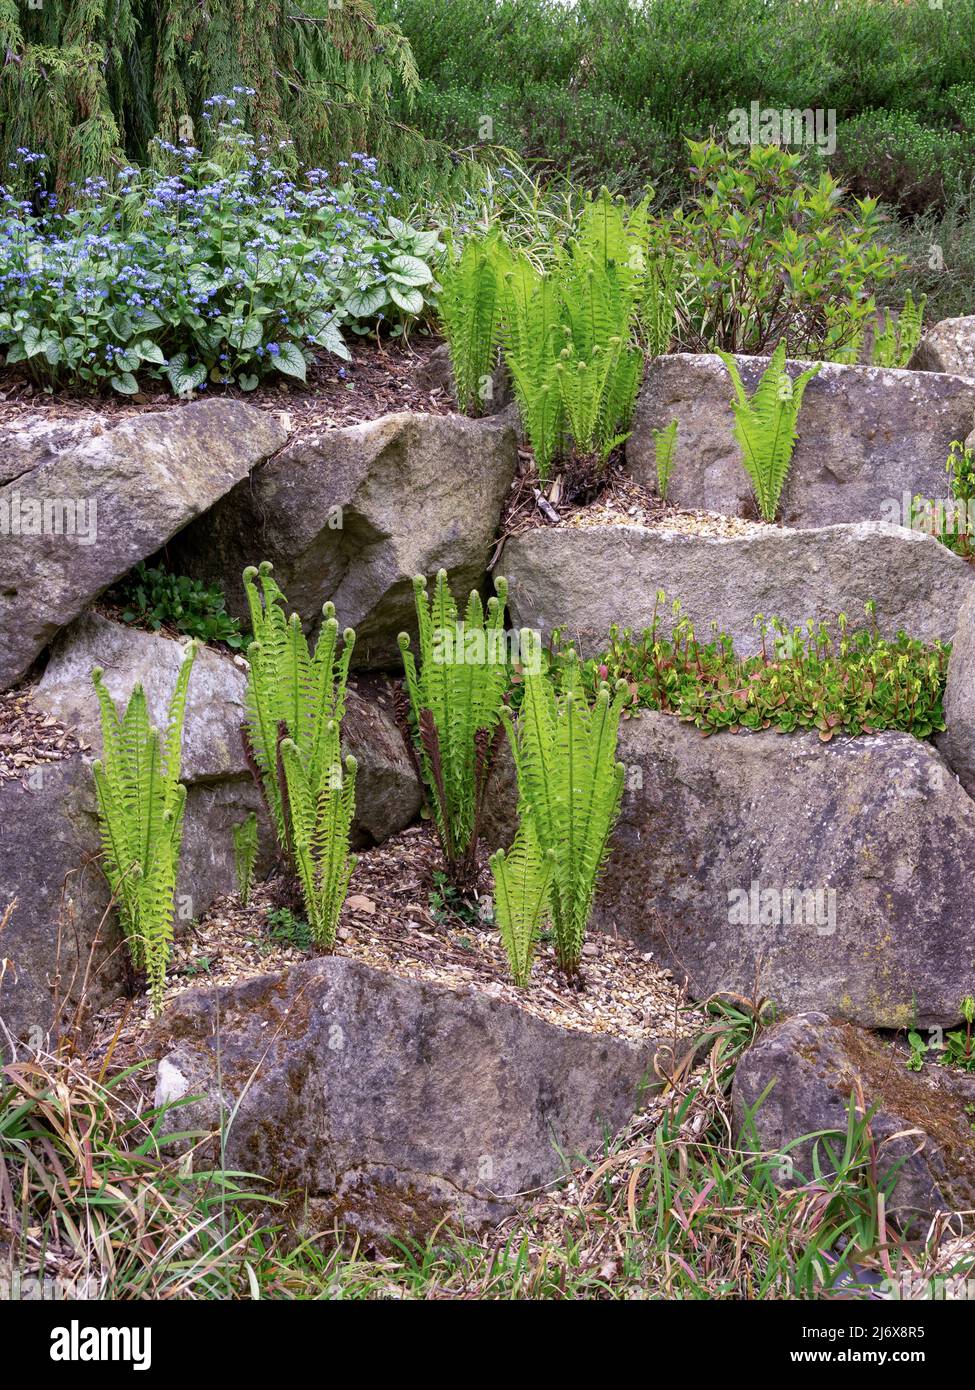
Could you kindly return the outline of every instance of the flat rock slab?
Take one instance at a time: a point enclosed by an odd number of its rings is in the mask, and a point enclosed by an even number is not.
[[[798,421],[798,440],[780,504],[779,519],[788,526],[813,527],[864,520],[908,523],[911,498],[918,494],[935,500],[948,497],[945,468],[951,441],[966,439],[975,424],[975,369],[968,378],[955,375],[825,363],[807,387]],[[733,432],[733,385],[724,363],[715,355],[676,354],[653,359],[640,395],[626,452],[627,468],[642,485],[657,490],[653,432],[676,419],[679,426],[667,498],[677,505],[740,516],[757,516],[752,491]],[[770,363],[767,357],[737,357],[736,362],[749,395]],[[813,364],[791,361],[785,365],[793,378]]]
[[[95,597],[214,503],[286,441],[286,430],[275,417],[238,401],[215,399],[124,420],[110,427],[95,413],[65,422],[37,416],[9,428],[0,452],[0,689],[17,682],[59,630],[81,613]]]
[[[294,440],[170,547],[171,562],[180,570],[219,585],[228,596],[228,609],[242,617],[247,614],[241,578],[245,566],[270,559],[278,582],[310,632],[317,628],[324,601],[334,601],[340,625],[356,628],[355,664],[359,667],[401,666],[396,638],[401,630],[415,631],[412,577],[445,568],[456,593],[463,594],[484,584],[504,501],[512,482],[517,461],[517,433],[503,418],[473,421],[458,415],[435,416],[403,412],[349,427],[311,431]]]
[[[214,1131],[235,1106],[225,1157],[229,1167],[269,1178],[277,1189],[306,1192],[314,1229],[337,1223],[380,1243],[395,1235],[426,1236],[445,1218],[468,1229],[485,1226],[512,1212],[522,1195],[560,1176],[568,1159],[598,1147],[632,1115],[653,1076],[654,1045],[562,1028],[482,993],[394,975],[354,960],[331,956],[218,990],[188,992],[174,1000],[158,1026],[160,1056],[156,1095],[158,1104],[198,1095],[201,1099],[171,1112],[171,1129]]]
[[[933,746],[896,731],[821,744],[816,734],[723,733],[707,738],[670,715],[646,712],[622,726],[618,756],[627,768],[627,787],[606,873],[595,901],[595,925],[634,938],[687,980],[696,999],[722,991],[752,997],[756,990],[784,1011],[822,1010],[870,1027],[952,1026],[959,1020],[961,999],[975,990],[975,806]]]
[[[868,1032],[832,1021],[822,1012],[792,1017],[761,1034],[738,1063],[732,1094],[736,1131],[743,1147],[755,1147],[773,1159],[771,1170],[785,1189],[815,1180],[814,1152],[825,1175],[837,1172],[826,1145],[836,1157],[844,1151],[851,1097],[855,1115],[862,1120],[872,1108],[868,1126],[875,1148],[878,1180],[887,1192],[887,1214],[908,1236],[920,1237],[937,1211],[971,1210],[975,1203],[975,1137],[968,1112],[975,1097],[975,1078],[928,1062],[919,1074],[907,1071],[905,1053]]]
[[[665,590],[668,602],[660,606],[663,631],[669,630],[669,600],[679,599],[700,640],[707,640],[712,620],[731,635],[742,656],[761,649],[754,616],[779,617],[791,625],[814,619],[832,620],[845,610],[852,629],[866,625],[864,606],[869,599],[876,603],[876,623],[885,635],[894,636],[899,628],[925,641],[952,639],[962,603],[975,587],[975,570],[931,537],[899,527],[864,523],[801,531],[770,527],[740,537],[714,538],[633,526],[534,529],[508,539],[497,569],[509,579],[513,625],[549,631],[561,624],[586,656],[604,652],[613,622],[638,633],[652,622],[658,590]]]

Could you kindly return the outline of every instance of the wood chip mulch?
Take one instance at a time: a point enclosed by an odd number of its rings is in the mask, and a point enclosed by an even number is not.
[[[67,759],[82,746],[76,736],[56,719],[33,708],[30,702],[33,689],[23,685],[21,688],[0,693],[0,782],[22,780],[34,768]]]
[[[690,1007],[670,973],[632,944],[607,934],[592,932],[583,948],[582,988],[571,987],[556,969],[551,943],[544,943],[537,956],[528,990],[519,990],[511,981],[499,933],[490,921],[490,874],[483,871],[477,892],[484,916],[471,920],[431,907],[430,895],[441,856],[431,827],[426,824],[406,830],[382,846],[361,853],[342,914],[335,954],[371,964],[401,977],[432,981],[510,1002],[535,1016],[571,1029],[632,1039],[660,1038],[682,1043],[702,1030],[705,1016]],[[246,909],[235,894],[218,900],[203,919],[177,938],[169,972],[166,1001],[189,990],[233,984],[257,975],[285,970],[311,955],[274,937],[267,912],[282,903],[279,879],[256,887]],[[110,1042],[123,1058],[138,1055],[152,1025],[146,998],[116,1002],[97,1019],[97,1053]]]
[[[768,523],[706,511],[681,508],[666,503],[628,475],[621,461],[612,462],[594,493],[573,498],[571,486],[559,475],[543,486],[526,466],[531,452],[522,450],[522,467],[513,485],[501,527],[502,539],[540,528],[586,528],[612,526],[640,526],[669,533],[716,537],[737,537],[757,534],[766,529]],[[495,555],[500,553],[500,541]]]
[[[231,388],[213,388],[196,399],[211,395],[240,399],[265,410],[288,414],[292,430],[348,426],[403,410],[439,414],[451,413],[455,407],[442,373],[430,367],[429,360],[439,344],[436,339],[414,335],[407,346],[362,340],[349,343],[354,358],[349,364],[323,353],[309,366],[307,385],[272,379],[250,394]],[[50,394],[35,386],[29,379],[5,371],[0,379],[0,425],[13,423],[23,416],[49,411],[61,417],[96,416],[110,426],[140,415],[179,407],[184,403],[154,381],[136,396]]]

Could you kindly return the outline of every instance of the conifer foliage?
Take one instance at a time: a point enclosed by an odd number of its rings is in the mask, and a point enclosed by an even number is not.
[[[419,81],[410,46],[397,28],[377,22],[371,0],[306,0],[300,5],[289,0],[155,0],[0,0],[0,51],[6,55],[0,71],[0,150],[5,166],[18,146],[49,155],[58,187],[110,172],[119,159],[146,160],[152,138],[203,144],[205,101],[216,93],[236,96],[240,118],[275,147],[290,140],[296,159],[321,166],[364,148],[398,173],[420,158],[426,141],[387,115],[394,95],[407,107]]]

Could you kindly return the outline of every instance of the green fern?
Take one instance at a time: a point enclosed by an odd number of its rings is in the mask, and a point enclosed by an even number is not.
[[[503,715],[516,766],[522,829],[531,822],[543,853],[554,853],[551,893],[551,910],[559,967],[569,975],[577,973],[596,886],[608,852],[608,838],[619,812],[625,775],[623,764],[615,761],[619,719],[630,692],[622,682],[614,697],[604,684],[592,709],[586,700],[577,659],[570,652],[559,671],[559,690],[547,675],[534,671],[535,662],[527,662],[522,706],[516,727],[506,709]],[[537,638],[528,630],[521,633],[522,651],[529,651]]]
[[[186,790],[179,780],[182,736],[188,685],[197,647],[192,641],[187,646],[170,703],[166,735],[151,726],[143,686],[136,685],[121,719],[105,686],[101,668],[93,668],[92,677],[100,709],[104,756],[93,764],[105,873],[115,899],[133,967],[146,972],[154,1013],[160,1010],[172,939],[174,898],[182,837]]]
[[[524,807],[516,838],[507,854],[500,849],[492,856],[490,862],[495,888],[495,914],[515,984],[520,987],[527,987],[542,925],[550,911],[550,889],[555,866],[554,850],[542,851],[530,808]]]
[[[583,454],[595,454],[603,461],[620,441],[631,419],[643,370],[643,354],[631,345],[634,304],[634,281],[629,271],[621,275],[615,264],[605,264],[579,243],[559,266],[559,284],[565,341],[556,368],[563,409],[576,448]]]
[[[526,256],[520,255],[504,277],[504,352],[524,430],[531,445],[540,479],[547,480],[552,462],[561,451],[564,426],[564,414],[556,367],[562,338],[559,287],[555,276],[538,272]]]
[[[794,380],[785,372],[786,349],[784,341],[779,343],[751,399],[747,396],[734,358],[722,350],[717,350],[731,377],[736,395],[732,407],[735,417],[734,435],[741,449],[743,465],[751,480],[762,517],[770,522],[775,519],[782,490],[787,477],[797,436],[796,424],[807,383],[820,371],[822,364],[818,363]]]
[[[485,613],[479,593],[471,592],[462,622],[448,585],[446,571],[440,570],[430,600],[424,577],[416,576],[414,590],[419,636],[419,671],[406,633],[399,636],[412,717],[411,735],[443,852],[448,879],[459,892],[469,892],[476,873],[476,851],[483,801],[500,734],[500,712],[508,678],[503,625],[507,591],[506,582],[499,577]]]
[[[280,753],[289,810],[295,863],[313,938],[321,949],[331,950],[335,942],[340,914],[357,858],[349,852],[349,838],[355,807],[356,760],[349,755],[342,764],[339,724],[330,719],[325,726],[324,750],[328,771],[322,782],[315,781],[296,743],[291,737],[281,740]]]
[[[458,406],[462,411],[478,414],[483,401],[485,385],[490,380],[496,361],[501,332],[504,274],[509,265],[510,254],[499,230],[495,229],[483,235],[470,237],[465,241],[459,258],[447,265],[441,273],[440,314],[451,358]]]
[[[273,578],[273,567],[266,561],[257,569],[249,566],[242,575],[255,640],[248,649],[249,670],[246,703],[245,740],[257,782],[263,794],[280,847],[292,859],[293,847],[282,789],[283,785],[278,749],[283,736],[295,741],[312,786],[317,790],[331,771],[331,759],[328,726],[332,720],[340,726],[344,711],[347,679],[356,634],[350,629],[345,629],[341,655],[337,655],[339,632],[333,604],[325,604],[319,638],[312,656],[298,615],[285,616],[286,598]]]
[[[612,195],[605,186],[598,195],[588,201],[582,210],[573,246],[584,260],[591,259],[597,268],[613,276],[630,313],[642,296],[648,272],[649,209],[653,194],[647,194],[639,204],[629,208],[624,198]]]
[[[665,251],[660,254],[650,256],[644,283],[642,299],[638,309],[638,320],[647,356],[654,357],[665,354],[668,350],[674,333],[678,293],[682,278],[679,262],[672,252]]]
[[[658,493],[662,500],[666,502],[672,468],[679,422],[675,419],[663,428],[653,431],[656,470]]]
[[[906,368],[919,344],[923,327],[923,313],[926,302],[924,295],[916,305],[909,290],[904,305],[895,323],[889,310],[885,311],[884,326],[875,334],[871,360],[873,365],[888,368]]]
[[[234,860],[239,893],[243,907],[247,907],[250,899],[258,847],[258,833],[256,812],[251,811],[243,822],[233,827]]]

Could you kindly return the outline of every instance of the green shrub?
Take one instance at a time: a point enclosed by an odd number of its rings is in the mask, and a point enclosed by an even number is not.
[[[478,414],[483,406],[496,362],[501,331],[504,276],[509,260],[508,249],[499,231],[493,229],[482,235],[472,235],[465,240],[459,257],[445,266],[441,274],[442,288],[439,311],[451,358],[457,402],[461,410]]]
[[[103,681],[103,671],[96,666],[91,674],[100,707],[103,753],[93,764],[105,872],[116,903],[133,966],[146,972],[154,1013],[160,1010],[171,944],[174,897],[181,845],[186,788],[179,782],[182,733],[188,686],[197,645],[189,642],[172,695],[165,737],[150,724],[143,686],[136,685],[121,719]]]
[[[218,589],[186,576],[172,574],[163,567],[148,567],[141,561],[110,595],[120,603],[124,622],[158,631],[165,626],[204,642],[221,642],[235,650],[243,647],[245,640],[238,620],[226,613],[224,595]]]
[[[863,113],[839,125],[836,154],[832,162],[838,176],[859,196],[872,196],[897,207],[904,214],[919,213],[949,204],[956,196],[969,194],[975,174],[975,124],[966,131],[925,124],[912,112],[877,110]]]
[[[551,910],[551,886],[556,860],[555,850],[541,851],[532,810],[526,806],[513,842],[507,853],[500,849],[491,857],[490,863],[494,884],[495,917],[499,927],[514,982],[520,987],[527,987],[534,957],[543,924]]]
[[[509,678],[503,628],[507,586],[502,577],[495,580],[496,594],[489,600],[486,614],[479,593],[472,591],[462,620],[447,581],[446,570],[440,570],[430,598],[424,576],[413,579],[419,639],[419,669],[406,632],[399,635],[412,720],[408,735],[415,750],[441,845],[448,881],[461,895],[471,890],[477,873],[477,846],[484,798],[501,734],[500,713]]]
[[[817,358],[842,346],[837,337],[837,308],[843,306],[849,336],[874,309],[873,290],[896,272],[897,263],[879,238],[881,218],[874,200],[860,200],[851,208],[843,205],[839,188],[825,171],[813,185],[803,178],[803,159],[773,144],[733,150],[712,141],[688,141],[696,197],[664,222],[666,232],[682,260],[685,298],[678,337],[684,346],[697,350],[759,355],[783,341],[792,358]]]
[[[942,702],[951,645],[938,642],[928,645],[901,632],[893,639],[882,638],[873,623],[873,605],[867,604],[867,625],[853,631],[845,613],[832,624],[812,620],[790,627],[777,619],[755,618],[763,646],[759,655],[737,657],[730,635],[714,632],[710,641],[700,642],[676,600],[666,629],[661,618],[666,596],[660,592],[651,624],[638,638],[628,630],[611,629],[609,647],[603,655],[584,664],[586,687],[593,691],[605,680],[625,680],[630,691],[629,713],[643,708],[668,712],[695,724],[705,735],[728,729],[772,729],[784,733],[814,728],[824,742],[839,734],[857,735],[895,728],[923,739],[944,728]],[[564,647],[558,634],[555,641],[556,663]]]
[[[935,537],[962,558],[969,559],[975,556],[975,454],[972,449],[959,441],[952,441],[946,467],[952,496],[950,504],[946,506],[932,500],[914,497],[912,507],[911,526]]]
[[[903,307],[895,321],[889,310],[884,316],[882,327],[879,319],[873,342],[871,359],[873,365],[890,368],[906,368],[914,354],[922,335],[925,301],[924,296],[916,305],[909,290]]]

